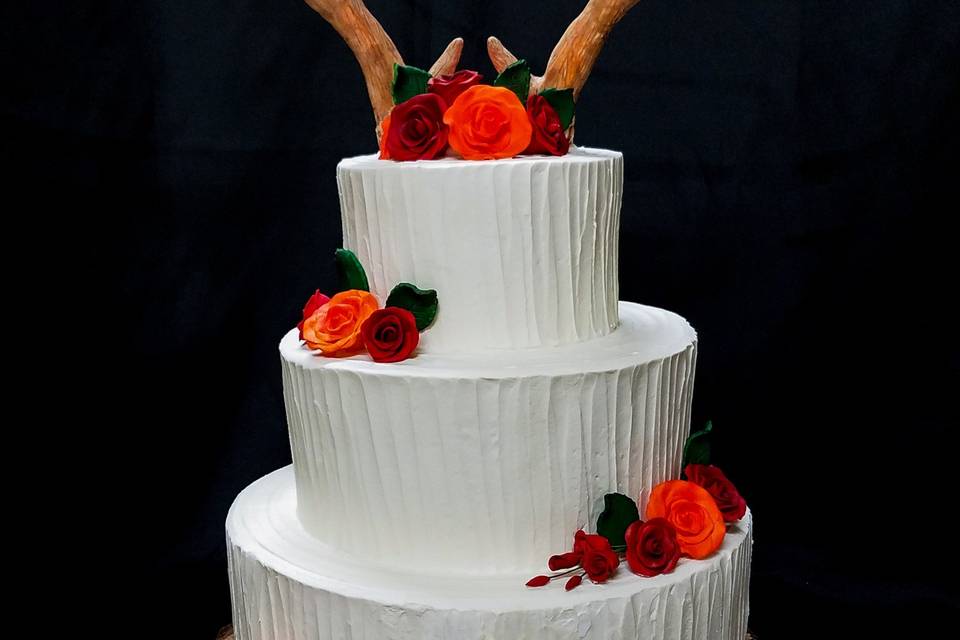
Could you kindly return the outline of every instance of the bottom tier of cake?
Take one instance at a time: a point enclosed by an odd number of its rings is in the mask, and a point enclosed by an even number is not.
[[[238,496],[227,518],[227,534],[234,627],[237,640],[570,640],[574,639],[609,640],[741,640],[746,634],[752,537],[750,514],[730,529],[720,550],[704,561],[683,560],[672,574],[643,579],[630,573],[624,564],[614,578],[602,585],[587,583],[568,593],[559,582],[534,590],[523,585],[530,576],[502,575],[487,577],[403,573],[370,566],[346,557],[306,533],[296,517],[296,493],[292,466],[258,480]]]

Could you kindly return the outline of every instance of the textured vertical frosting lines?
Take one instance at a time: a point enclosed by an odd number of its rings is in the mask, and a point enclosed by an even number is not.
[[[676,405],[675,410],[675,425],[672,442],[674,446],[674,456],[668,456],[671,460],[675,459],[677,453],[682,455],[682,451],[680,445],[682,441],[680,436],[685,440],[689,430],[689,422],[682,422],[686,417],[686,408],[683,403],[686,399],[686,389],[692,382],[692,377],[688,377],[689,360],[677,358],[676,366],[677,372],[677,387],[679,392],[675,401]],[[681,469],[677,468],[677,476],[679,476]],[[673,471],[673,469],[668,469],[668,471]]]
[[[746,634],[752,548],[752,514],[731,528],[719,551],[704,561],[682,560],[673,574],[643,580],[623,570],[603,587],[566,593],[562,589],[528,590],[516,575],[464,579],[389,571],[343,558],[337,551],[311,537],[295,518],[293,501],[287,499],[292,481],[290,470],[280,470],[246,489],[231,508],[226,527],[233,621],[238,640],[364,640],[388,638],[392,640],[482,640],[507,638],[522,640],[567,640],[641,638],[652,640],[742,640]]]
[[[497,523],[502,522],[502,518],[496,510],[498,500],[496,496],[499,490],[497,478],[492,478],[485,472],[486,466],[493,463],[494,455],[479,427],[482,421],[480,417],[482,405],[490,390],[481,385],[475,394],[458,393],[470,404],[463,409],[476,416],[476,420],[470,421],[455,425],[450,431],[449,438],[454,446],[460,442],[465,450],[476,452],[476,455],[458,455],[457,463],[465,492],[474,496],[470,503],[462,506],[471,525],[476,534],[498,545],[497,532],[503,530]]]
[[[539,212],[533,209],[534,194],[527,167],[519,168],[504,164],[494,167],[493,192],[497,194],[495,202],[495,215],[508,216],[512,223],[511,238],[506,239],[511,246],[508,259],[513,268],[505,273],[507,277],[520,275],[519,282],[522,286],[519,297],[506,297],[503,303],[514,302],[503,310],[507,313],[507,322],[504,328],[508,334],[512,326],[518,333],[519,344],[526,342],[537,344],[541,339],[537,322],[537,313],[542,291],[536,290],[533,284],[539,281],[536,254],[539,248],[535,232]],[[493,240],[494,244],[501,245],[505,239],[501,236]],[[511,340],[509,347],[516,346]],[[523,308],[522,315],[516,312]],[[513,243],[513,238],[520,240]]]
[[[372,543],[378,546],[388,542],[402,547],[411,543],[410,539],[403,539],[404,532],[388,533],[375,524],[382,518],[389,521],[397,517],[404,517],[403,505],[397,505],[399,495],[395,492],[396,482],[396,451],[392,441],[396,423],[395,417],[381,410],[378,415],[372,412],[358,415],[354,428],[350,429],[354,466],[366,470],[362,497],[365,508],[361,513],[374,525],[370,527],[370,535],[377,541]],[[372,396],[381,393],[389,395],[397,391],[393,388],[399,381],[388,381],[383,385],[373,385],[362,376],[355,376],[360,398],[366,405],[377,404]],[[413,422],[400,415],[400,420],[404,425]],[[347,397],[357,397],[357,393],[348,393]]]
[[[673,449],[673,445],[677,440],[677,434],[682,431],[680,420],[684,410],[679,406],[682,398],[683,383],[680,377],[680,360],[676,355],[668,359],[667,364],[670,380],[664,400],[669,421],[665,423],[665,430],[663,434],[663,441],[665,449],[669,451]],[[670,465],[674,462],[671,455],[663,458],[664,467],[661,472],[668,475],[672,470]],[[670,477],[678,477],[677,474]]]
[[[588,270],[592,265],[587,248],[584,244],[585,221],[583,215],[587,211],[592,211],[590,196],[589,181],[591,173],[587,167],[581,166],[571,167],[568,175],[572,183],[580,185],[570,200],[569,218],[570,230],[570,248],[573,259],[571,263],[573,278],[571,293],[573,301],[582,301],[586,295],[591,293],[585,284],[592,277]],[[592,311],[588,305],[581,304],[576,307],[574,316],[580,324],[589,319]]]
[[[521,333],[521,341],[533,343],[536,339],[526,319],[531,315],[527,309],[529,292],[525,289],[529,278],[516,277],[516,271],[524,266],[512,261],[516,255],[524,255],[527,240],[523,237],[520,225],[521,216],[515,216],[509,202],[500,202],[492,200],[492,209],[494,224],[495,240],[490,243],[489,250],[496,259],[494,266],[495,277],[488,282],[481,283],[482,287],[495,287],[501,284],[504,288],[505,298],[514,301],[513,305],[503,310],[503,318],[496,314],[490,319],[493,330],[485,330],[482,343],[495,339],[495,335],[508,333],[508,327],[516,327]],[[510,195],[500,192],[490,195],[501,198]],[[479,295],[487,296],[485,288]]]
[[[522,504],[529,504],[529,514],[520,514],[529,528],[527,535],[528,542],[522,553],[532,558],[536,543],[536,538],[541,532],[554,531],[551,517],[557,500],[555,483],[558,476],[564,472],[555,465],[564,463],[550,449],[552,424],[548,420],[552,407],[565,401],[555,395],[556,388],[552,384],[555,380],[538,376],[521,382],[518,387],[521,391],[522,405],[527,411],[523,421],[511,425],[515,443],[525,445],[525,455],[523,459],[518,459],[516,468],[510,471],[511,475],[530,473],[527,492],[512,485],[511,490],[521,494],[526,493]],[[524,458],[532,468],[528,471],[524,470]]]
[[[734,603],[734,615],[736,620],[737,628],[746,634],[749,615],[749,590],[751,578],[751,571],[753,543],[752,532],[752,512],[751,521],[745,524],[739,523],[738,528],[746,531],[747,539],[746,544],[742,546],[737,555],[737,575],[742,576],[742,586],[732,596]]]
[[[322,437],[323,431],[315,425],[305,424],[316,417],[327,413],[322,406],[313,411],[308,407],[313,401],[310,387],[311,379],[296,374],[295,365],[282,358],[284,402],[287,416],[288,431],[298,486],[302,486],[306,490],[323,485],[327,482],[336,480],[336,473],[325,473],[325,463],[330,456],[321,456],[319,448],[314,444],[314,438]],[[311,494],[303,496],[305,500],[315,500],[316,496]]]
[[[605,206],[607,203],[606,194],[601,193],[601,179],[596,171],[587,171],[585,182],[588,196],[586,210],[596,210],[599,214],[595,218],[583,221],[581,228],[582,242],[589,260],[583,273],[584,279],[584,285],[582,289],[585,295],[589,293],[591,305],[584,310],[591,314],[591,321],[596,321],[598,314],[603,314],[606,310],[603,304],[605,296],[598,286],[602,277],[603,265],[602,257],[604,250],[599,232],[606,226],[604,218],[610,214]]]
[[[608,268],[619,274],[620,236],[619,231],[622,211],[623,183],[624,179],[623,174],[623,156],[614,159],[615,166],[613,177],[614,182],[612,212],[613,216],[610,228],[607,248],[611,256]],[[612,281],[612,289],[608,290],[608,308],[615,312],[618,306],[619,296],[619,275]],[[612,328],[616,328],[617,318],[615,313]]]
[[[663,362],[659,361],[648,367],[648,382],[646,402],[646,415],[642,424],[652,426],[652,433],[643,433],[645,451],[644,464],[640,467],[642,482],[639,487],[638,506],[644,511],[651,489],[656,483],[656,479],[663,471],[656,466],[658,452],[656,448],[658,441],[662,442],[662,436],[659,431],[662,408],[660,404]]]
[[[679,475],[682,442],[687,434],[695,355],[695,334],[680,318],[662,311],[626,304],[621,309],[625,324],[622,330],[591,343],[547,350],[515,352],[509,356],[425,356],[397,365],[378,365],[364,358],[321,359],[303,351],[293,330],[280,346],[284,361],[284,390],[298,490],[298,508],[303,525],[317,538],[347,553],[380,564],[430,573],[460,574],[541,571],[545,558],[568,545],[575,529],[592,526],[603,507],[603,495],[614,490],[639,498],[642,508],[653,485]]]
[[[531,261],[535,272],[531,280],[536,303],[535,316],[538,342],[545,340],[551,340],[551,336],[562,336],[563,330],[559,308],[566,297],[562,294],[567,288],[560,286],[557,275],[558,263],[560,259],[557,243],[554,239],[553,229],[562,225],[563,210],[550,207],[549,184],[563,179],[555,176],[554,166],[548,164],[544,170],[534,164],[529,167],[530,179],[531,216],[530,221],[533,253]],[[543,180],[538,184],[535,178],[543,176]]]
[[[685,361],[688,368],[687,374],[683,377],[684,384],[682,406],[683,413],[676,439],[672,458],[675,460],[675,466],[671,471],[674,477],[678,477],[682,470],[683,454],[683,447],[692,430],[692,403],[696,377],[695,376],[699,342],[695,341],[690,348],[692,353],[689,359]]]
[[[566,345],[605,335],[616,328],[617,252],[620,193],[611,192],[622,187],[621,156],[616,152],[582,149],[560,158],[532,157],[488,162],[438,161],[427,163],[395,163],[363,157],[341,161],[338,172],[344,246],[354,250],[367,270],[372,290],[382,301],[396,283],[404,281],[439,290],[441,305],[435,324],[423,337],[421,353],[446,353]]]

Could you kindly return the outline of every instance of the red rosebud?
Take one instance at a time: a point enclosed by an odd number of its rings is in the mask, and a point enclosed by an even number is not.
[[[654,518],[646,522],[638,521],[631,524],[625,534],[627,548],[626,553],[627,562],[632,572],[649,577],[672,572],[675,568],[681,555],[681,551],[675,527],[663,518]]]
[[[551,571],[557,571],[571,568],[579,565],[582,555],[581,553],[571,552],[552,556],[548,562],[548,566]]]
[[[454,101],[458,96],[469,88],[478,84],[483,80],[482,75],[475,71],[467,70],[461,70],[451,75],[443,75],[431,78],[428,82],[428,92],[434,94],[439,95],[447,105],[452,105]]]
[[[582,529],[575,534],[574,553],[581,554],[581,564],[590,580],[596,583],[603,583],[612,576],[620,562],[619,556],[613,551],[607,538],[594,534],[586,534]]]
[[[417,346],[419,341],[419,332],[416,326],[416,320],[410,311],[397,307],[388,307],[373,312],[364,323],[361,329],[364,343],[372,358],[377,362],[396,362],[407,359]]]
[[[303,329],[305,321],[318,309],[329,301],[329,298],[317,289],[310,297],[303,308],[301,321],[297,325],[300,340],[304,340]]]
[[[389,117],[390,121],[383,140],[385,152],[380,155],[399,161],[440,158],[447,146],[448,128],[442,117],[447,108],[446,102],[436,94],[428,93],[414,96],[393,108]]]
[[[581,584],[582,580],[583,574],[578,574],[573,576],[566,582],[565,586],[565,590],[569,591],[575,588]]]
[[[714,499],[726,523],[740,521],[746,512],[746,502],[733,484],[718,467],[711,465],[688,464],[684,471],[687,480],[705,489]]]
[[[544,586],[550,582],[551,578],[545,575],[539,575],[532,578],[526,583],[526,586],[531,587],[540,587]]]
[[[570,142],[562,128],[558,114],[546,99],[540,95],[532,95],[527,98],[526,109],[533,131],[530,142],[524,154],[547,154],[559,156],[564,155],[569,151]]]

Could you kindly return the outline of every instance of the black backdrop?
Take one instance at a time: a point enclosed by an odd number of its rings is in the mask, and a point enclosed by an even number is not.
[[[954,574],[957,535],[944,518],[958,513],[949,495],[958,361],[954,338],[956,184],[960,135],[960,10],[956,1],[643,0],[614,31],[579,102],[578,143],[622,150],[626,158],[621,263],[622,298],[670,308],[689,318],[702,338],[694,407],[695,425],[712,418],[719,432],[716,457],[739,485],[757,514],[751,624],[761,637],[935,637],[948,615],[960,613]],[[230,618],[222,523],[231,500],[245,485],[289,461],[276,342],[294,322],[307,292],[334,283],[330,257],[340,241],[334,163],[374,148],[369,107],[357,64],[333,30],[298,0],[160,0],[52,10],[48,2],[4,8],[2,116],[9,185],[26,190],[32,204],[14,210],[51,253],[80,258],[63,276],[83,273],[83,290],[62,295],[83,307],[91,333],[79,354],[98,422],[90,437],[111,452],[109,473],[97,462],[87,471],[105,493],[125,496],[112,507],[128,524],[115,536],[128,599],[121,614],[146,623],[137,635],[203,640]],[[371,0],[370,5],[409,62],[426,67],[454,35],[465,37],[464,66],[490,72],[482,43],[495,33],[538,70],[582,2]]]

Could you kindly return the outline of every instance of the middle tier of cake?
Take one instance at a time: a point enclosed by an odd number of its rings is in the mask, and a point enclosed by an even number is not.
[[[436,574],[541,573],[549,556],[567,549],[577,528],[592,528],[603,506],[603,495],[616,491],[638,499],[642,510],[653,485],[680,476],[683,443],[689,434],[697,335],[684,319],[665,310],[620,302],[620,328],[603,338],[558,348],[444,356],[424,354],[398,364],[377,364],[364,355],[347,358],[323,358],[301,346],[294,329],[281,342],[284,393],[296,480],[298,517],[309,534],[346,553],[386,567]]]

